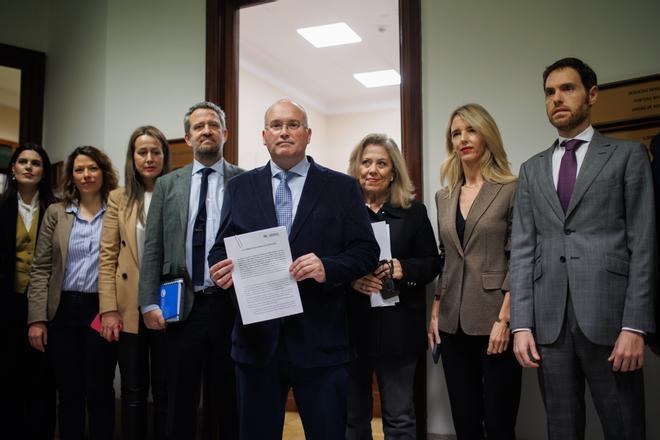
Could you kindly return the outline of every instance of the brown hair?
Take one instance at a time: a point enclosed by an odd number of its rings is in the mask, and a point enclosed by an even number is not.
[[[75,160],[79,155],[83,155],[87,156],[95,162],[101,170],[103,175],[103,181],[100,191],[103,202],[106,202],[110,192],[118,186],[118,179],[117,174],[113,168],[111,161],[107,155],[95,147],[91,146],[82,146],[76,148],[73,152],[69,154],[66,165],[63,188],[63,204],[68,205],[79,200],[79,192],[73,181],[73,165]]]
[[[163,168],[159,177],[170,172],[170,161],[169,144],[163,133],[157,127],[146,125],[135,129],[129,140],[126,156],[125,169],[125,194],[127,198],[127,205],[129,208],[126,212],[127,218],[135,207],[137,211],[138,220],[142,223],[145,224],[144,211],[144,198],[145,186],[142,177],[136,169],[134,159],[135,147],[135,143],[138,138],[143,135],[147,135],[152,137],[160,143],[163,153]]]

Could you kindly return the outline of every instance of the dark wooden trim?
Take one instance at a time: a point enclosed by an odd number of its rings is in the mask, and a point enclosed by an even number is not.
[[[416,197],[419,202],[424,202],[423,170],[422,94],[421,47],[421,0],[399,0],[400,51],[401,97],[401,131],[402,151],[408,167],[412,181],[416,189]],[[416,416],[417,439],[427,439],[427,381],[426,352],[419,358],[416,370],[414,385],[414,401]]]
[[[654,81],[660,79],[660,74],[654,74],[650,75],[636,78],[617,81],[598,85],[599,90],[606,90],[611,88],[632,85],[641,83],[649,81]]]
[[[19,113],[20,120],[19,125],[19,143],[32,142],[42,145],[45,72],[45,53],[3,44],[0,44],[0,65],[16,68],[21,70],[20,108]]]
[[[207,0],[206,64],[206,99],[219,104],[226,112],[226,125],[229,133],[227,141],[224,147],[224,157],[231,163],[238,163],[238,83],[239,61],[238,57],[239,47],[239,8],[236,3],[229,0]]]
[[[418,201],[423,201],[423,153],[421,69],[421,0],[399,0],[400,46],[401,96],[402,151],[408,166],[413,183],[416,189],[416,196]]]
[[[224,157],[230,162],[236,164],[238,160],[238,127],[239,35],[239,10],[242,8],[270,2],[274,0],[207,0],[206,23],[206,99],[218,104],[225,110],[227,128],[229,133],[227,141],[224,147]]]

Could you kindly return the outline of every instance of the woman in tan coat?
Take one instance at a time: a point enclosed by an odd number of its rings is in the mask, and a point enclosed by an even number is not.
[[[139,267],[144,243],[147,214],[156,179],[170,170],[168,143],[161,131],[152,126],[142,126],[135,130],[129,140],[125,168],[125,188],[120,188],[110,193],[101,239],[99,281],[99,308],[102,318],[101,334],[107,341],[118,341],[118,356],[121,378],[122,420],[123,439],[147,439],[147,413],[146,402],[149,389],[150,369],[151,363],[151,381],[155,418],[155,438],[164,438],[166,419],[164,360],[164,335],[160,331],[147,330],[138,309],[138,293]]]
[[[508,266],[511,220],[517,178],[511,173],[498,128],[486,109],[476,104],[467,104],[452,112],[446,134],[446,159],[441,166],[441,181],[447,185],[436,194],[440,248],[444,262],[439,292],[434,298],[428,335],[431,350],[439,343],[457,439],[484,439],[484,429],[488,439],[514,439],[520,391],[521,372],[509,345],[509,307]]]

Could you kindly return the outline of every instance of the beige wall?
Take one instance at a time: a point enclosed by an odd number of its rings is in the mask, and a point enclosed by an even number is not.
[[[16,142],[18,142],[19,132],[19,127],[18,123],[19,119],[19,113],[17,109],[3,105],[0,105],[0,139]]]
[[[349,154],[355,144],[368,132],[387,132],[399,143],[400,137],[399,109],[394,109],[361,113],[327,114],[319,110],[311,104],[294,96],[262,79],[244,69],[240,69],[239,108],[239,166],[248,169],[264,165],[270,159],[261,138],[264,121],[264,112],[275,101],[282,98],[292,98],[305,107],[308,113],[309,124],[312,129],[312,140],[307,151],[317,162],[329,168],[342,172],[346,171]]]

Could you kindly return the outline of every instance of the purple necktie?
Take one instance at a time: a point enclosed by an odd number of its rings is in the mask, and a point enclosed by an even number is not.
[[[561,160],[557,185],[557,191],[562,208],[566,213],[576,180],[577,169],[576,150],[586,141],[578,139],[572,139],[561,142],[561,146],[565,146],[565,152]]]

